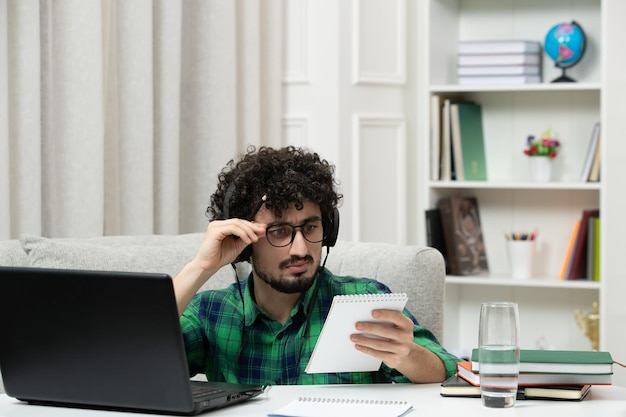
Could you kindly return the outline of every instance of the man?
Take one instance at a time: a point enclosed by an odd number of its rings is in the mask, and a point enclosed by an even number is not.
[[[335,189],[334,167],[314,153],[291,147],[276,149],[262,147],[257,150],[251,147],[239,161],[231,160],[218,177],[218,187],[206,212],[211,220],[197,255],[173,280],[191,375],[204,372],[209,380],[261,384],[307,384],[405,382],[423,383],[440,382],[455,372],[457,359],[443,348],[429,330],[422,328],[408,311],[373,310],[373,318],[391,322],[393,326],[370,322],[357,322],[356,330],[379,336],[374,338],[356,333],[350,337],[356,349],[383,360],[383,364],[378,372],[310,374],[304,372],[335,294],[384,293],[391,291],[383,284],[374,280],[335,276],[322,264],[322,247],[334,245],[338,224],[337,206],[342,197]],[[252,270],[248,278],[225,289],[196,293],[201,286],[223,266],[243,259],[251,262]]]

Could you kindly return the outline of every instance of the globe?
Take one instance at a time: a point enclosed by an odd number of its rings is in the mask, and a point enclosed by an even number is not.
[[[576,82],[565,74],[566,69],[576,65],[582,58],[585,52],[586,40],[585,34],[581,26],[574,21],[568,23],[558,23],[551,28],[546,35],[544,45],[544,49],[548,56],[555,62],[555,66],[562,69],[562,75],[551,82]]]

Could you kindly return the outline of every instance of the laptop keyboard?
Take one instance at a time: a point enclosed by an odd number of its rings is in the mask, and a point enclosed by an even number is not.
[[[194,400],[201,400],[207,397],[223,392],[224,390],[217,388],[205,385],[198,385],[192,384],[191,387],[192,395]]]

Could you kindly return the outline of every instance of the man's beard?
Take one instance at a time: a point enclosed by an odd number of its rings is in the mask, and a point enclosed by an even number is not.
[[[316,265],[312,275],[305,275],[304,273],[296,275],[296,279],[287,279],[281,275],[277,276],[271,274],[259,268],[253,257],[251,257],[250,261],[257,276],[275,290],[286,294],[303,293],[307,291],[314,283],[319,267],[319,261]],[[300,257],[292,257],[289,259],[284,261],[279,265],[281,270],[291,263],[304,260],[312,264],[314,261],[312,257],[308,255],[302,258]]]

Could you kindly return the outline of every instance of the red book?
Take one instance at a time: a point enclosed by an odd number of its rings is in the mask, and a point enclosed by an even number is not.
[[[612,374],[592,374],[570,373],[523,373],[519,373],[518,386],[522,387],[529,386],[557,386],[580,385],[612,385]],[[480,379],[479,372],[472,371],[471,361],[457,362],[457,375],[473,385],[480,386]]]
[[[572,264],[568,275],[565,279],[580,279],[593,278],[591,277],[587,277],[587,259],[588,241],[587,237],[588,231],[588,221],[590,217],[599,217],[599,209],[589,209],[587,210],[583,210],[582,216],[572,256]]]

